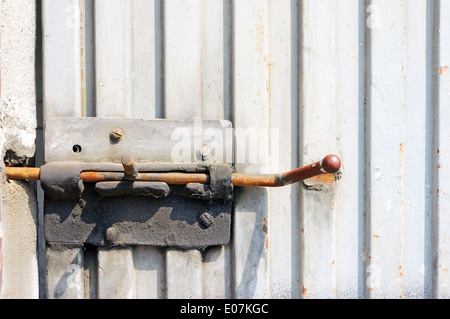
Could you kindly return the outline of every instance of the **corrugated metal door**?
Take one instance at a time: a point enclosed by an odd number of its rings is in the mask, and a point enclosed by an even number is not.
[[[238,148],[235,156],[237,172],[265,173],[285,171],[319,160],[326,154],[335,153],[341,157],[343,164],[341,177],[333,187],[317,188],[302,184],[277,189],[251,188],[238,190],[235,196],[232,241],[228,246],[210,249],[203,257],[197,250],[184,252],[150,247],[63,249],[47,248],[47,298],[399,298],[449,297],[450,236],[449,217],[450,169],[445,165],[450,154],[449,123],[450,9],[448,1],[409,0],[322,0],[43,0],[44,119],[61,116],[75,116],[187,119],[231,119],[235,128],[258,131],[257,161],[240,160],[246,151]]]

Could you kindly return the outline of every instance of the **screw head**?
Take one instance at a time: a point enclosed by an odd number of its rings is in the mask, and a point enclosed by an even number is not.
[[[105,239],[110,242],[114,242],[117,241],[118,237],[119,237],[119,233],[118,229],[114,226],[112,226],[108,228],[105,233]]]
[[[200,161],[204,161],[209,160],[212,156],[212,151],[208,146],[204,145],[196,152],[197,157]]]
[[[111,129],[110,136],[111,141],[116,142],[116,143],[122,140],[124,136],[124,134],[123,130],[119,128],[116,128],[112,130]]]
[[[202,216],[199,217],[199,221],[203,226],[207,228],[211,226],[213,224],[214,220],[214,219],[211,214],[210,214],[206,212],[200,215]]]

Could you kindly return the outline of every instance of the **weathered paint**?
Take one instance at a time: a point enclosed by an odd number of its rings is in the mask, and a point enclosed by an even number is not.
[[[229,245],[212,249],[202,254],[195,250],[186,252],[148,247],[94,250],[97,262],[89,264],[97,278],[93,294],[79,293],[77,297],[124,298],[169,298],[186,297],[209,298],[447,298],[450,294],[448,272],[450,251],[448,230],[449,180],[448,160],[449,94],[449,4],[445,1],[405,0],[269,0],[95,1],[44,0],[44,117],[92,115],[147,118],[212,119],[230,119],[236,129],[256,130],[257,151],[250,156],[239,144],[234,157],[238,174],[266,174],[284,172],[315,162],[327,154],[335,154],[342,159],[341,173],[336,178],[310,179],[299,184],[273,189],[236,188],[232,240]],[[50,246],[47,253],[63,261],[47,266],[50,283],[65,273],[72,260]],[[63,26],[79,4],[96,19],[75,19],[71,29]],[[83,60],[95,68],[85,84],[81,77]],[[96,92],[96,103],[83,103],[84,92]],[[85,39],[95,39],[95,51],[80,40],[80,25]],[[86,281],[75,281],[79,292],[86,292]],[[54,286],[48,286],[48,295],[55,296]],[[87,48],[82,59],[79,48]],[[243,153],[249,161],[242,163]]]

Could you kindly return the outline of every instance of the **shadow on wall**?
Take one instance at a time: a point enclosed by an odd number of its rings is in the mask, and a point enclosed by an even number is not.
[[[252,235],[249,246],[250,247],[249,251],[241,256],[246,256],[245,264],[240,281],[237,285],[235,298],[247,298],[252,297],[255,295],[257,284],[257,273],[265,253],[265,246],[267,249],[267,232],[268,234],[267,223],[268,191],[262,188],[240,188],[235,190],[235,203],[244,203],[239,206],[239,213],[248,214],[254,213],[254,222],[252,231]],[[239,217],[235,216],[234,221]],[[239,256],[235,256],[235,258],[239,258]]]

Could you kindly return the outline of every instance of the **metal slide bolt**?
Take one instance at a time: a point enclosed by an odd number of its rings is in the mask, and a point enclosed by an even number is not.
[[[232,181],[234,186],[247,187],[279,187],[295,183],[322,174],[333,174],[339,171],[341,165],[341,161],[339,157],[335,155],[328,155],[320,161],[280,174],[265,174],[257,175],[237,173],[232,173]],[[164,173],[158,172],[145,172],[139,173],[132,157],[128,156],[123,156],[122,163],[126,174],[115,172],[102,172],[88,171],[80,173],[80,178],[85,182],[116,181],[124,180],[158,181],[176,185],[185,185],[191,183],[196,183],[209,184],[210,178],[208,174],[202,173],[193,173],[171,172]],[[6,167],[6,176],[10,179],[25,179],[36,180],[40,178],[39,173],[40,168],[16,167]]]

